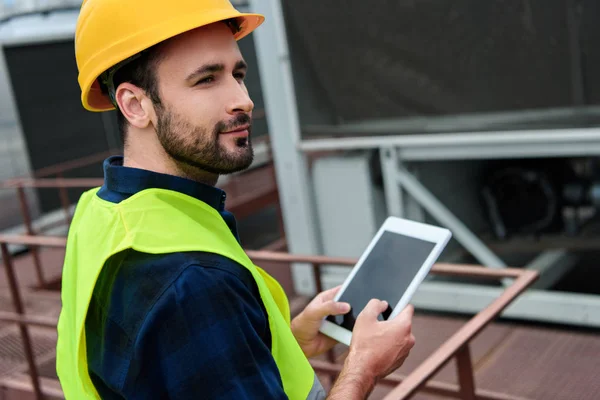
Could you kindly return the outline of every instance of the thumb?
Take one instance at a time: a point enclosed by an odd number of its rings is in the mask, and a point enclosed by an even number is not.
[[[305,313],[308,318],[315,320],[320,320],[330,315],[340,315],[345,314],[349,312],[351,308],[350,304],[343,302],[338,302],[332,300],[321,303],[316,303],[311,305],[305,309]]]

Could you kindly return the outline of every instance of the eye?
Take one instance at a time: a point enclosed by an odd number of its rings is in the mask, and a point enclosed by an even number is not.
[[[196,85],[206,84],[211,83],[215,80],[213,76],[209,76],[202,79],[197,82],[196,81]]]
[[[236,72],[238,73],[234,73],[234,77],[239,80],[244,80],[246,76],[246,74],[242,72]]]

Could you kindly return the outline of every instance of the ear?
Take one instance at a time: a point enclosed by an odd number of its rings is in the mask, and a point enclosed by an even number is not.
[[[119,85],[115,94],[116,100],[120,110],[131,125],[141,129],[146,128],[149,124],[153,122],[155,113],[152,102],[146,95],[142,89],[130,83],[126,82]]]

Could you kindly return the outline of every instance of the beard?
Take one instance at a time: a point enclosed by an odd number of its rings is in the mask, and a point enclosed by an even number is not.
[[[246,124],[251,124],[251,117],[247,114],[240,114],[229,121],[217,123],[211,130],[193,125],[170,110],[157,107],[157,136],[166,153],[172,158],[185,170],[199,170],[218,175],[226,175],[247,169],[251,164],[254,157],[251,139],[251,127],[248,128],[248,138],[236,138],[234,150],[228,149],[219,142],[221,133]]]

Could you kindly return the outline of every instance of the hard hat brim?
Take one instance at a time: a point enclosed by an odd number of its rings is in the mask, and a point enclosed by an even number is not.
[[[194,29],[213,23],[235,18],[239,23],[240,29],[234,36],[235,40],[240,40],[251,33],[264,22],[264,16],[260,14],[232,11],[215,13],[210,16],[205,15],[200,16],[190,15],[186,21],[168,21],[151,30],[139,32],[136,36],[127,38],[117,45],[103,52],[96,55],[95,59],[89,60],[90,64],[97,66],[93,70],[84,75],[94,77],[92,81],[86,82],[80,82],[83,89],[81,95],[82,103],[85,109],[95,112],[109,111],[115,109],[108,96],[102,92],[98,78],[104,71],[120,62],[145,49],[170,38]],[[132,43],[141,43],[139,47],[132,46]]]

